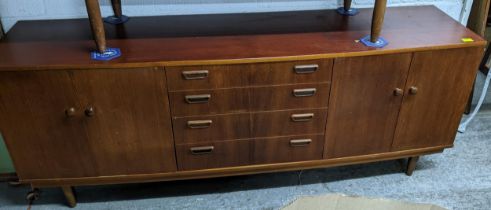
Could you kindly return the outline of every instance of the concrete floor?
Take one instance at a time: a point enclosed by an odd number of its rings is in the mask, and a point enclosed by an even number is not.
[[[392,161],[314,170],[256,175],[199,180],[87,187],[77,187],[79,204],[76,209],[278,209],[301,196],[335,193],[401,200],[422,203],[430,203],[451,209],[491,209],[491,128],[491,110],[480,113],[464,134],[458,134],[454,148],[446,150],[443,154],[430,155],[422,157],[413,176],[409,177],[401,172],[401,164],[397,161]],[[29,190],[25,187],[14,188],[0,183],[0,209],[26,209],[25,193]],[[57,189],[43,189],[40,201],[36,201],[32,209],[66,209],[61,191]]]

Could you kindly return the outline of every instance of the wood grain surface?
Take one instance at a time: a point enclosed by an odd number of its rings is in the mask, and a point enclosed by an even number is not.
[[[483,48],[479,47],[475,48],[457,49],[440,51],[422,52],[415,53],[407,81],[406,85],[405,94],[398,121],[392,150],[399,150],[448,144],[453,143],[470,91],[474,81],[480,60],[483,54]],[[410,88],[417,88],[417,93],[410,94]]]
[[[341,16],[333,10],[239,14],[170,16],[154,17],[134,17],[128,22],[122,25],[105,25],[107,37],[107,46],[121,48],[123,54],[120,58],[106,62],[90,60],[89,51],[95,50],[87,19],[65,20],[22,21],[15,25],[0,45],[0,71],[11,70],[46,69],[82,69],[87,67],[112,68],[168,65],[194,65],[274,61],[289,60],[294,56],[297,60],[368,55],[474,46],[484,46],[484,40],[433,6],[423,7],[396,7],[387,9],[382,35],[390,44],[382,49],[369,48],[356,41],[370,33],[371,9],[361,9],[359,15],[352,17]],[[474,38],[475,42],[469,43],[461,43],[464,37]]]
[[[325,158],[332,158],[384,152],[390,151],[399,111],[403,96],[394,94],[395,88],[404,89],[405,83],[411,60],[411,54],[399,54],[336,59],[333,74],[333,81],[326,133]]]
[[[167,67],[166,72],[168,79],[169,90],[174,91],[185,90],[209,89],[254,86],[277,85],[287,84],[325,82],[330,82],[331,79],[333,59],[324,59],[322,60],[311,60],[301,61],[279,62],[253,64],[231,65],[187,66],[181,67]],[[202,78],[186,79],[183,74],[200,70],[208,71],[208,74]],[[314,70],[306,68],[313,65],[319,66]],[[301,68],[307,69],[302,72]],[[296,66],[298,70],[295,70]]]
[[[130,69],[125,71],[117,70],[89,70],[72,72],[64,71],[18,72],[1,72],[0,77],[0,112],[2,116],[0,127],[20,179],[65,178],[102,176],[175,171],[176,167],[172,131],[163,70],[149,69]],[[93,107],[93,113],[89,116],[86,110]]]
[[[279,110],[309,108],[323,108],[328,106],[330,83],[321,83],[317,84],[313,84],[298,84],[278,86],[251,87],[249,88],[232,88],[208,90],[183,91],[169,92],[172,115],[177,117],[180,116],[190,116],[202,114],[213,114],[234,113],[256,111]],[[190,103],[185,100],[186,96],[201,96],[208,95],[211,97],[206,102],[200,103]],[[311,96],[297,97],[292,93],[296,90],[305,90],[315,88],[315,93]]]

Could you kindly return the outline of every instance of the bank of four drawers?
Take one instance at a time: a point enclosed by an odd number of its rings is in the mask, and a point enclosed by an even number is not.
[[[292,62],[264,63],[232,65],[204,66],[170,67],[166,70],[176,147],[179,170],[185,170],[267,163],[322,159],[324,135],[333,61],[329,59]]]

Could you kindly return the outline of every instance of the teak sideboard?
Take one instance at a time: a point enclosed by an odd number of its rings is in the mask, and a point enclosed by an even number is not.
[[[91,60],[87,50],[94,49],[90,28],[86,19],[70,20],[22,21],[15,25],[0,44],[0,128],[21,182],[30,184],[34,188],[61,186],[71,207],[76,205],[72,186],[191,179],[318,168],[404,158],[409,158],[408,174],[413,172],[418,156],[439,152],[451,147],[485,46],[485,41],[434,7],[412,7],[388,8],[382,34],[390,44],[380,49],[364,46],[356,40],[370,31],[371,9],[361,9],[359,15],[347,17],[330,10],[265,13],[155,17],[136,17],[122,25],[105,25],[108,45],[121,48],[122,56],[114,60],[104,62]],[[472,38],[473,42],[463,42],[461,38]]]

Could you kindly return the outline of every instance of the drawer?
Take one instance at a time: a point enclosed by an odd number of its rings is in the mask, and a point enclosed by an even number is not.
[[[327,107],[328,103],[330,83],[321,83],[319,84],[306,84],[264,87],[246,88],[236,88],[212,90],[184,91],[170,92],[169,95],[171,105],[171,109],[173,116],[189,116],[203,114],[212,114],[231,113],[255,111],[278,110],[292,109],[315,108]]]
[[[252,113],[252,137],[264,137],[281,136],[305,134],[322,134],[325,132],[325,128],[327,117],[327,109],[309,109],[305,110],[292,110],[284,111],[266,112]]]
[[[204,116],[183,117],[175,118],[173,120],[174,138],[176,143],[209,142],[213,140],[220,140],[243,139],[251,137],[251,128],[250,113],[242,113],[240,114],[210,115]]]
[[[301,83],[310,83],[327,82],[331,81],[333,63],[333,59],[323,59],[321,60],[295,61],[291,62],[262,63],[248,64],[226,65],[193,66],[177,67],[166,67],[166,72],[169,90],[173,91],[182,90],[186,90],[209,89],[254,86],[275,85]]]
[[[172,116],[185,116],[203,114],[215,114],[231,112],[249,112],[249,100],[250,90],[246,88],[235,88],[233,89],[207,90],[195,91],[168,92],[169,94]]]
[[[277,111],[216,115],[185,117],[177,117],[173,119],[173,125],[175,141],[179,144],[185,143],[217,141],[252,138],[306,134],[320,134],[324,133],[327,114],[327,109],[306,109],[300,110]]]
[[[247,165],[252,163],[252,154],[254,143],[252,140],[236,140],[234,141],[230,141],[207,143],[180,145],[176,145],[176,151],[178,166],[179,170],[190,170],[225,167]]]
[[[255,111],[275,110],[296,109],[316,108],[327,107],[328,103],[330,88],[330,83],[322,83],[320,84],[313,84],[291,85],[283,86],[263,87],[251,88],[250,110]]]
[[[257,164],[276,163],[283,162],[290,162],[312,160],[322,159],[324,144],[324,135],[306,135],[304,136],[297,136],[274,138],[260,139],[256,139],[254,145],[254,163]]]

